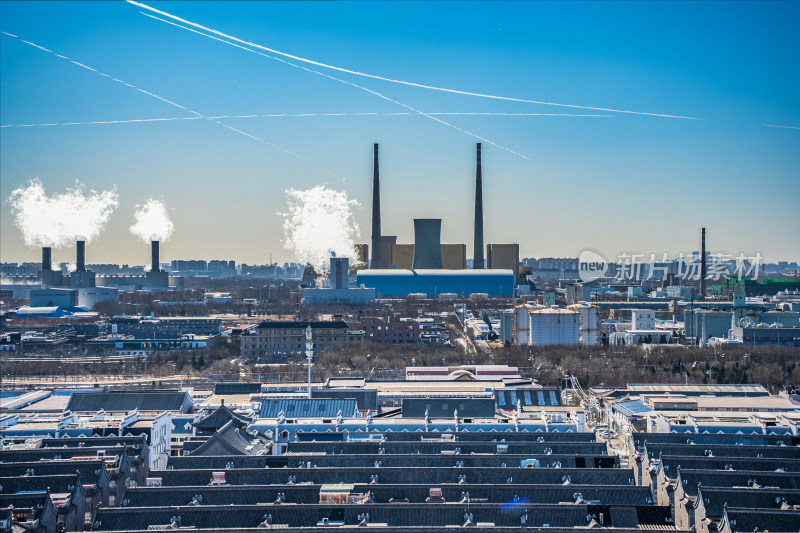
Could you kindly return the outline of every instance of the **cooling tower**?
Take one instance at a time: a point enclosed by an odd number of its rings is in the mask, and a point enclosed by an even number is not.
[[[413,269],[442,269],[441,244],[441,219],[414,219],[415,239],[413,265]]]
[[[79,239],[76,243],[76,272],[83,272],[86,270],[85,261],[85,241]]]
[[[378,154],[379,146],[376,142],[374,145],[374,164],[373,187],[372,235],[372,249],[371,268],[376,269],[385,267],[383,248],[381,244],[381,230],[380,197],[379,167]]]
[[[473,269],[485,269],[484,257],[483,216],[482,193],[481,147],[481,143],[477,143],[476,183],[475,198],[474,240],[473,265]]]

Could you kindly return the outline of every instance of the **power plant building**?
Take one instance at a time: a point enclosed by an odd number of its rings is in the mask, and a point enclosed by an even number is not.
[[[369,244],[355,244],[355,257],[353,262],[350,266],[352,272],[354,273],[354,269],[361,268],[367,268],[369,260]]]
[[[510,269],[517,272],[519,267],[519,245],[515,243],[513,244],[491,244],[487,245],[487,252],[486,256],[488,269]]]
[[[393,269],[406,269],[410,270],[413,266],[414,250],[414,244],[394,244],[391,246],[390,257],[390,264]]]
[[[466,268],[466,244],[440,244],[442,268],[448,270],[458,270]],[[398,269],[412,269],[413,265],[414,251],[414,244],[395,244],[391,247],[390,258],[390,267]]]
[[[30,307],[60,307],[64,309],[78,306],[78,290],[67,288],[44,288],[42,289],[35,289],[30,291]]]
[[[349,285],[349,258],[345,257],[330,257],[330,264],[328,282],[329,288],[334,289],[347,289]]]
[[[441,251],[442,265],[444,269],[457,270],[466,268],[466,244],[440,244]]]
[[[384,270],[360,270],[357,275],[357,284],[376,289],[377,298],[404,298],[411,294],[424,294],[429,297],[435,297],[444,292],[466,296],[477,293],[503,297],[512,297],[514,293],[515,275],[513,270],[459,270],[425,269],[416,270],[400,269],[388,269]]]
[[[69,275],[69,286],[72,288],[84,288],[95,287],[96,283],[96,278],[95,273],[86,269],[85,254],[85,241],[79,239],[76,243],[76,269]]]
[[[441,240],[441,219],[414,219],[414,225],[415,235],[413,267],[415,270],[420,269],[442,269]]]

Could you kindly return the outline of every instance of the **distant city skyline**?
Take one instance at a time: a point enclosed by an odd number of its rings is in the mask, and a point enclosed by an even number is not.
[[[25,246],[7,200],[14,189],[37,177],[50,193],[63,191],[77,180],[95,191],[116,187],[120,200],[104,232],[87,246],[87,263],[148,264],[149,246],[129,233],[136,207],[152,197],[163,200],[174,223],[174,235],[162,247],[162,259],[229,259],[254,264],[296,261],[282,245],[287,188],[305,189],[324,184],[359,202],[353,216],[361,231],[357,242],[370,243],[372,143],[380,143],[383,234],[413,243],[413,218],[442,218],[442,242],[472,245],[475,142],[483,142],[484,243],[520,243],[520,257],[574,257],[591,248],[613,262],[619,252],[685,254],[700,249],[700,227],[707,227],[709,252],[761,254],[765,262],[800,261],[797,230],[800,225],[800,36],[796,31],[800,2],[743,3],[471,2],[417,3],[143,2],[159,10],[241,39],[302,58],[292,59],[250,46],[257,54],[178,27],[196,28],[127,2],[8,2],[0,6],[0,261],[39,261],[40,249]],[[579,106],[565,107],[466,95],[457,91]],[[74,245],[53,251],[54,262],[74,261]],[[425,86],[412,86],[331,69],[325,65]]]

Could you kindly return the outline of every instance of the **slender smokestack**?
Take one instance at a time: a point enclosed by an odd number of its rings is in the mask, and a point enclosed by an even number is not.
[[[474,246],[473,257],[473,269],[485,269],[484,260],[483,216],[482,195],[482,181],[481,158],[481,143],[477,143],[476,189],[475,194]]]
[[[378,143],[374,143],[374,165],[373,188],[372,234],[371,247],[371,269],[384,268],[384,262],[382,257],[381,234],[380,197],[379,166],[378,153],[379,147]]]
[[[701,262],[700,285],[700,295],[702,299],[705,295],[707,266],[706,263],[706,229],[702,227],[701,238]]]
[[[160,272],[159,253],[159,241],[153,240],[151,243],[151,254],[152,258],[151,271],[154,272]]]
[[[79,239],[76,243],[76,272],[83,272],[86,270],[85,263],[85,241]]]
[[[42,264],[41,271],[52,271],[52,254],[51,247],[42,247]]]

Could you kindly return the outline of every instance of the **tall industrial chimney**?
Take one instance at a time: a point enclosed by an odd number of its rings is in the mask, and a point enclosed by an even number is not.
[[[151,268],[151,272],[160,272],[159,251],[159,241],[153,240],[151,243],[151,255],[152,259]]]
[[[42,263],[41,270],[44,272],[48,272],[52,270],[52,252],[51,247],[42,247]]]
[[[484,254],[483,219],[482,192],[481,150],[481,143],[477,143],[476,189],[475,194],[475,207],[474,236],[473,269],[485,269]]]
[[[704,298],[705,296],[707,267],[706,262],[706,229],[702,227],[701,238],[701,262],[700,285],[700,297]]]
[[[85,263],[85,241],[81,240],[76,241],[76,272],[83,272],[86,270]]]
[[[382,256],[381,231],[380,198],[379,166],[378,153],[379,145],[375,142],[374,147],[374,165],[373,188],[372,234],[371,247],[371,268],[375,269],[380,268],[384,268],[385,266]]]

